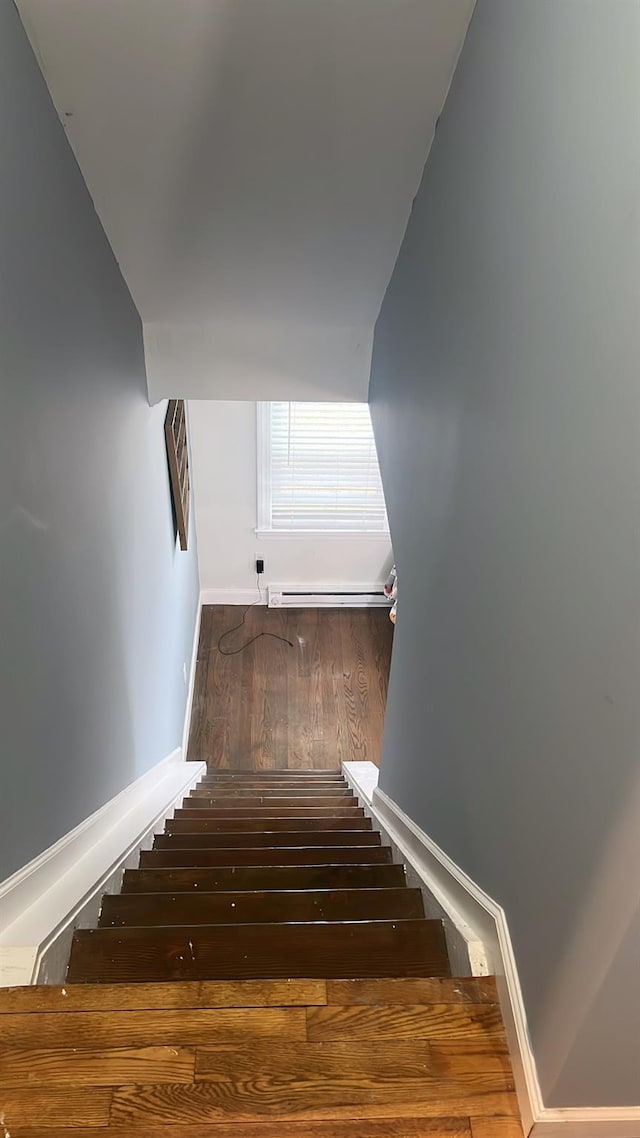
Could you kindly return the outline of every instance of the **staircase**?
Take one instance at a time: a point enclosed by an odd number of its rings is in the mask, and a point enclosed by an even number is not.
[[[156,1137],[288,1138],[523,1138],[494,980],[486,977],[450,978],[441,922],[425,921],[420,891],[407,888],[404,874],[338,772],[217,772],[207,775],[124,879],[121,894],[104,896],[98,928],[76,931],[66,985],[0,990],[0,1125],[17,1138]]]
[[[420,890],[407,888],[403,866],[393,863],[391,849],[383,844],[339,771],[281,771],[215,771],[204,777],[154,841],[153,849],[141,852],[139,868],[125,871],[121,894],[104,896],[98,928],[75,931],[68,973],[68,983],[103,983],[304,978],[441,977],[450,975],[442,923],[425,919]]]

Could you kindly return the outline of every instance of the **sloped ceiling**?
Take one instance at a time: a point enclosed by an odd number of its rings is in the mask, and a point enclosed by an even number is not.
[[[20,0],[17,5],[93,199],[144,323],[150,394],[223,398],[366,398],[372,332],[473,6],[471,0]]]

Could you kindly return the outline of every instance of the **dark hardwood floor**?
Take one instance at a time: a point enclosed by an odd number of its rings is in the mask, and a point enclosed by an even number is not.
[[[237,655],[222,655],[216,646],[222,633],[239,622],[243,610],[236,606],[204,606],[202,616],[188,754],[189,760],[205,760],[214,768],[274,769],[336,769],[342,761],[367,760],[379,763],[393,632],[387,609],[249,609],[244,627],[226,638],[222,648],[228,653],[262,630],[288,639],[294,646],[263,636]]]

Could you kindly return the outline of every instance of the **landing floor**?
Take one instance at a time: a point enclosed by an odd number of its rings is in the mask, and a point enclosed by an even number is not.
[[[512,1077],[494,985],[490,978],[455,980],[258,981],[117,985],[76,985],[0,990],[0,1119],[11,1138],[240,1138],[521,1138]]]
[[[212,767],[334,769],[343,761],[370,760],[379,764],[393,633],[387,609],[269,609],[261,606],[248,610],[245,626],[225,638],[221,647],[229,653],[263,630],[290,640],[293,647],[271,636],[262,637],[239,654],[222,656],[217,646],[221,635],[240,621],[244,609],[237,606],[203,606],[188,756],[190,760],[206,760]]]

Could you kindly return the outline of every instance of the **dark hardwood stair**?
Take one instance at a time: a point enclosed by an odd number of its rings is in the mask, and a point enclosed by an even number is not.
[[[298,794],[349,791],[348,784],[343,780],[274,780],[258,780],[246,781],[239,785],[237,781],[206,777],[200,781],[199,785],[203,787],[214,787],[217,792],[253,793],[266,791],[276,793],[280,791],[292,791]]]
[[[215,791],[206,788],[202,790],[192,790],[188,800],[205,800],[217,808],[243,810],[247,808],[252,810],[266,808],[271,810],[292,809],[321,808],[327,810],[336,808],[343,809],[357,809],[357,805],[350,794],[313,796],[249,795],[218,796]]]
[[[350,845],[365,846],[379,846],[381,842],[380,835],[372,831],[348,830],[329,830],[297,831],[293,828],[288,831],[258,831],[234,833],[204,831],[171,832],[156,836],[153,849],[187,848],[250,847],[286,847],[346,846]]]
[[[448,976],[449,968],[442,922],[425,919],[420,890],[407,888],[403,866],[394,864],[392,855],[339,772],[273,771],[209,772],[153,841],[153,848],[139,853],[139,868],[125,871],[121,894],[104,896],[98,928],[75,931],[68,973],[68,983],[134,983],[184,980],[327,979]]]
[[[309,807],[300,802],[287,806],[246,806],[239,803],[236,807],[223,806],[214,802],[209,798],[191,798],[183,800],[183,809],[196,810],[206,809],[211,817],[226,818],[256,818],[260,819],[296,817],[304,810],[304,817],[315,818],[364,817],[364,809],[356,806],[327,807],[326,805]]]
[[[209,832],[229,833],[246,831],[255,832],[256,820],[251,818],[218,818],[206,810],[193,811],[177,808],[172,819],[166,820],[166,833]],[[268,831],[286,830],[305,831],[319,830],[324,831],[335,829],[343,831],[349,829],[360,831],[370,831],[372,827],[371,819],[358,815],[351,817],[330,817],[310,818],[303,814],[297,814],[293,817],[279,818],[268,818]]]
[[[390,847],[371,846],[291,847],[222,848],[218,849],[196,848],[192,846],[187,848],[156,849],[140,852],[140,868],[167,866],[225,866],[297,865],[353,863],[358,864],[385,864],[392,860]]]
[[[374,865],[326,864],[324,865],[240,867],[219,867],[205,868],[197,867],[158,869],[129,869],[125,871],[122,888],[123,893],[190,891],[197,888],[210,893],[215,890],[241,892],[251,890],[269,890],[368,889],[377,888],[392,889],[403,888],[406,884],[404,869],[400,864]]]
[[[344,776],[341,769],[329,769],[317,770],[298,768],[263,769],[247,768],[220,768],[210,767],[204,778],[217,781],[227,779],[242,782],[258,779],[276,779],[285,780],[302,778],[306,781],[327,779],[345,781]]]
[[[393,888],[306,890],[271,890],[236,892],[221,892],[129,893],[104,897],[99,923],[100,927],[182,925],[220,923],[262,923],[399,919],[418,919],[424,916],[422,897],[419,889]]]
[[[237,798],[256,797],[262,798],[273,797],[300,797],[309,796],[313,797],[330,795],[334,797],[350,796],[351,792],[347,784],[320,784],[310,786],[306,784],[279,783],[270,785],[264,784],[260,785],[246,784],[241,789],[236,785],[220,785],[219,783],[202,780],[189,794],[193,795],[195,791],[212,793],[219,797],[227,797],[232,796]]]
[[[323,978],[403,976],[441,976],[449,974],[442,924],[438,921],[396,919],[379,921],[233,925],[107,928],[76,930],[67,980],[71,983],[101,980],[108,982],[162,981],[187,979]]]

